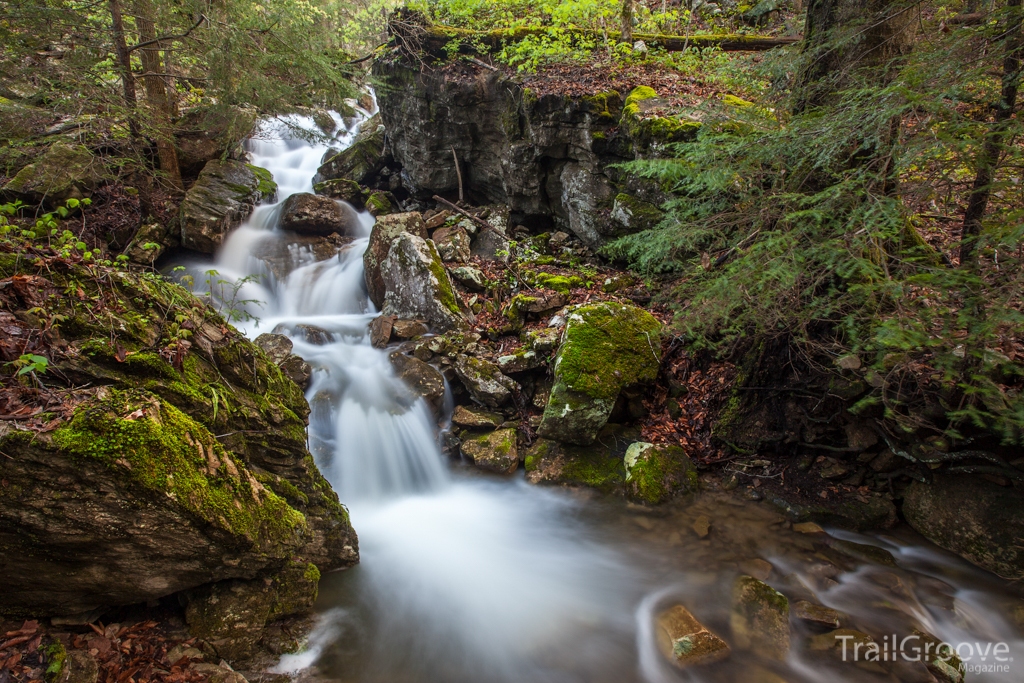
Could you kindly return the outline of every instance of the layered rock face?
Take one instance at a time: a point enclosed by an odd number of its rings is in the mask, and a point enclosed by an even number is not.
[[[267,170],[238,161],[223,161],[215,160],[207,163],[193,186],[187,193],[180,206],[178,220],[182,247],[211,255],[218,248],[227,234],[242,222],[263,198],[272,198],[276,193],[277,187]]]
[[[661,142],[675,142],[694,132],[676,125],[656,126],[640,118],[647,93],[630,101],[622,94],[611,92],[582,98],[556,95],[535,96],[526,88],[500,73],[464,66],[424,71],[396,60],[377,60],[372,71],[381,84],[377,94],[390,152],[402,168],[402,178],[409,192],[421,197],[458,190],[459,182],[453,158],[453,148],[459,162],[465,191],[482,201],[507,204],[515,216],[553,219],[593,248],[612,238],[648,226],[653,205],[662,202],[657,189],[627,177],[610,166],[648,154]]]
[[[0,275],[21,283],[19,294],[5,297],[0,315],[9,329],[26,327],[13,313],[40,302],[66,318],[58,328],[36,331],[50,341],[50,369],[78,388],[61,392],[53,421],[43,424],[3,423],[0,427],[0,480],[0,570],[4,577],[0,609],[5,615],[73,615],[151,600],[223,580],[282,586],[275,591],[291,604],[289,610],[271,600],[266,617],[296,609],[290,589],[277,578],[300,567],[310,573],[349,566],[358,560],[358,543],[347,514],[306,449],[305,421],[309,409],[299,387],[285,375],[263,350],[231,330],[220,317],[180,289],[155,278],[113,272],[103,289],[121,302],[97,312],[59,294],[71,280],[83,288],[83,296],[103,301],[95,281],[79,266],[49,274],[52,280],[17,270],[31,267],[6,254]],[[182,324],[191,330],[191,349],[176,342],[175,330]]]

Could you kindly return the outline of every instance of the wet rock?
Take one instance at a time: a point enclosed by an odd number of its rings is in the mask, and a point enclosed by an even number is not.
[[[656,616],[656,637],[659,649],[668,660],[680,668],[700,664],[708,664],[719,661],[728,657],[730,650],[728,645],[720,638],[711,632],[702,624],[682,605],[675,605]]]
[[[208,641],[220,657],[228,659],[242,659],[252,654],[253,647],[259,640],[275,599],[272,581],[268,578],[251,581],[235,580],[208,585],[187,594],[186,618],[190,635]]]
[[[517,383],[503,374],[497,365],[486,360],[464,355],[455,358],[454,369],[458,377],[474,399],[483,405],[493,408],[498,408],[510,401],[514,393],[519,391],[519,387]]]
[[[740,565],[741,571],[754,578],[763,581],[767,580],[773,571],[773,566],[768,562],[760,558],[755,558],[750,560],[745,561]]]
[[[904,492],[903,512],[906,519],[918,532],[941,547],[957,554],[976,565],[1010,580],[1024,580],[1024,547],[1020,541],[1024,536],[1024,517],[1019,513],[1024,507],[1024,491],[1018,488],[1004,487],[977,477],[963,476],[936,475],[930,485],[914,481]]]
[[[392,335],[394,323],[396,319],[392,316],[381,315],[371,321],[369,328],[370,332],[371,345],[376,348],[385,348],[389,342]]]
[[[793,521],[803,523],[810,521],[832,525],[857,531],[889,528],[897,522],[897,512],[894,504],[885,497],[877,493],[861,494],[839,501],[831,506],[819,505],[810,505],[794,502],[791,496],[770,491],[766,495],[766,501]]]
[[[433,329],[443,332],[464,328],[468,326],[461,312],[449,277],[432,242],[403,231],[394,239],[387,257],[381,265],[380,274],[386,291],[383,308],[385,314],[405,318],[425,320]]]
[[[923,631],[915,629],[911,635],[911,647],[919,648],[923,653],[922,657],[928,670],[942,683],[964,683],[966,672],[966,668],[962,660],[951,646],[932,635]]]
[[[297,193],[288,197],[283,204],[280,222],[281,229],[291,231],[301,235],[326,236],[331,234],[348,235],[358,220],[351,207],[345,207],[352,211],[351,216],[346,216],[342,205],[331,198],[308,193]]]
[[[698,537],[702,539],[706,538],[710,535],[711,525],[711,520],[705,515],[699,515],[691,526],[691,527]]]
[[[607,422],[622,388],[655,381],[660,361],[660,323],[647,312],[635,306],[605,302],[580,307],[569,313],[561,347],[554,364],[555,381],[538,434],[544,437],[582,445],[593,443],[597,433]]]
[[[188,190],[179,210],[178,220],[181,233],[181,243],[184,248],[204,253],[211,254],[220,246],[226,234],[242,222],[262,199],[275,197],[277,188],[269,172],[264,169],[237,161],[225,161],[215,160],[207,163],[192,188]]]
[[[318,195],[347,202],[357,209],[364,208],[371,192],[353,180],[342,178],[315,183],[314,192]]]
[[[480,292],[485,291],[489,283],[486,277],[479,269],[471,266],[460,266],[450,270],[451,278],[471,291]]]
[[[86,147],[59,142],[50,146],[39,159],[24,167],[2,187],[0,195],[9,201],[20,200],[31,206],[42,204],[53,207],[63,204],[67,199],[83,199],[91,196],[94,190],[110,178],[102,160],[94,155]]]
[[[90,652],[83,650],[68,650],[61,670],[54,679],[54,683],[97,683],[99,671],[97,659]]]
[[[893,555],[888,551],[882,548],[876,546],[829,538],[828,544],[831,548],[844,554],[859,560],[885,566],[897,567],[896,561]]]
[[[308,324],[297,324],[293,326],[293,332],[303,337],[307,343],[320,346],[331,344],[334,340],[333,334],[326,330],[317,326]]]
[[[415,339],[428,333],[429,329],[425,322],[417,320],[395,320],[392,327],[391,336],[398,339],[403,340]]]
[[[697,470],[691,461],[680,446],[658,446],[643,442],[637,442],[629,446],[624,457],[624,465],[626,473],[625,488],[627,496],[635,501],[653,505],[657,505],[680,493],[696,492],[699,488]]]
[[[392,244],[401,233],[408,233],[426,240],[427,232],[419,213],[411,212],[379,217],[372,229],[367,248],[363,256],[365,280],[370,299],[378,309],[383,308],[386,292],[386,287],[381,274],[381,265],[388,256]]]
[[[304,391],[308,389],[312,378],[313,370],[311,365],[298,355],[291,354],[280,364],[280,368],[283,374],[289,379],[294,382]]]
[[[838,629],[840,626],[842,615],[837,611],[833,609],[801,600],[793,604],[793,614],[795,618],[802,620],[816,626],[826,627],[832,629]]]
[[[470,257],[470,237],[460,225],[450,227],[440,228],[433,233],[432,238],[443,261],[447,263],[466,263]]]
[[[504,417],[497,413],[489,412],[477,409],[467,406],[456,406],[452,416],[452,423],[458,426],[471,429],[496,429],[501,426],[504,421]]]
[[[280,365],[292,354],[293,344],[291,340],[285,335],[269,333],[263,333],[256,338],[254,343],[262,349],[274,364]]]
[[[788,653],[790,645],[789,620],[789,603],[787,598],[763,582],[748,576],[740,576],[735,582],[733,590],[730,623],[736,646],[741,649],[750,650],[765,658],[783,660]]]
[[[607,424],[599,433],[595,445],[577,446],[543,438],[537,439],[525,454],[526,479],[531,484],[586,486],[605,492],[621,491],[625,480],[624,456],[630,444],[634,443],[639,436],[639,429]]]
[[[516,429],[500,429],[485,435],[464,440],[461,446],[461,451],[464,456],[472,460],[475,466],[480,469],[499,474],[512,474],[516,471],[519,461],[516,439]]]
[[[852,629],[838,629],[826,633],[813,636],[808,639],[807,644],[808,649],[813,652],[827,652],[840,657],[847,661],[853,661],[855,650],[862,660],[870,647],[878,647],[873,638],[868,634]]]
[[[389,358],[399,378],[413,391],[426,400],[435,414],[440,414],[443,406],[445,389],[444,380],[440,373],[430,365],[413,357],[405,355],[398,351],[390,353]]]
[[[342,178],[352,180],[361,185],[367,184],[387,164],[389,157],[385,150],[385,129],[378,114],[363,123],[361,128],[350,146],[324,162],[319,168],[313,180],[314,184],[329,180]]]

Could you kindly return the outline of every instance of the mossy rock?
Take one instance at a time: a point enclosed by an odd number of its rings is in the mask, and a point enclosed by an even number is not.
[[[97,157],[86,147],[59,142],[50,146],[40,158],[20,170],[2,189],[2,195],[9,200],[19,199],[29,205],[45,204],[53,207],[71,198],[80,199],[91,196],[92,192],[109,179],[110,175],[101,159]]]
[[[632,233],[650,229],[658,225],[664,217],[665,213],[657,207],[634,196],[620,192],[615,198],[611,214],[611,218],[619,223],[626,232]]]
[[[8,272],[51,278],[52,295],[41,304],[48,314],[62,318],[56,329],[64,345],[51,352],[48,372],[84,388],[70,393],[73,415],[50,431],[38,434],[7,425],[0,436],[0,449],[11,457],[0,459],[0,477],[10,484],[0,489],[0,525],[13,532],[0,537],[7,590],[0,592],[0,613],[19,616],[65,615],[156,599],[210,582],[273,574],[293,561],[334,570],[357,562],[358,544],[347,513],[307,452],[305,421],[309,408],[301,391],[257,346],[240,336],[218,314],[181,287],[155,276],[100,268],[102,281],[81,265],[40,272],[25,259],[9,263],[0,258]],[[194,345],[177,368],[161,356],[181,315],[191,323]],[[81,298],[60,295],[73,284],[82,291]]]
[[[524,455],[524,463],[527,474],[528,483],[546,485],[584,486],[606,493],[618,493],[622,491],[626,476],[624,457],[629,445],[639,438],[639,430],[618,425],[607,425],[600,431],[596,444],[589,446],[577,446],[543,438],[537,439]]]
[[[386,140],[384,127],[379,114],[365,121],[351,145],[328,160],[320,166],[314,178],[314,184],[327,180],[343,178],[351,180],[361,185],[365,185],[384,167],[388,160],[385,147]]]
[[[213,160],[206,164],[195,183],[188,191],[179,209],[178,222],[182,246],[193,251],[212,254],[220,245],[227,234],[247,217],[261,200],[274,198],[277,188],[269,171],[243,162]]]
[[[641,152],[647,151],[654,146],[693,141],[702,125],[699,121],[695,121],[678,117],[668,117],[644,114],[644,103],[658,98],[657,92],[647,86],[637,86],[627,97],[619,123],[620,129],[633,141],[635,150]]]
[[[566,442],[585,445],[592,442],[611,414],[620,391],[626,387],[650,383],[656,379],[661,358],[660,323],[646,311],[636,306],[610,302],[604,302],[579,307],[569,313],[561,347],[554,363],[555,382],[538,432],[541,436]]]
[[[461,451],[464,456],[470,459],[477,468],[489,472],[506,475],[513,474],[518,467],[519,461],[516,430],[512,428],[496,430],[487,434],[465,439],[461,445]]]
[[[637,442],[630,445],[624,457],[624,465],[626,473],[625,488],[627,496],[636,501],[651,505],[657,505],[678,494],[696,492],[700,487],[696,468],[680,446],[658,446],[643,442]]]
[[[789,602],[786,597],[762,581],[744,575],[737,578],[734,584],[732,595],[732,608],[730,620],[735,645],[738,649],[749,650],[767,659],[784,660],[788,654],[790,646],[789,613]]]

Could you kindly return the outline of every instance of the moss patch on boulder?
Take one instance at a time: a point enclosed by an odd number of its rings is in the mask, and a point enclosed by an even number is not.
[[[643,442],[637,442],[630,445],[624,458],[624,465],[626,473],[625,488],[627,496],[639,502],[654,505],[661,503],[680,493],[696,492],[699,488],[698,474],[694,465],[680,446],[658,446]]]

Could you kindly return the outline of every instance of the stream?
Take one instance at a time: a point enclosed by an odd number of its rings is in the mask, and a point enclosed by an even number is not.
[[[798,532],[769,506],[713,491],[651,510],[587,492],[529,486],[520,473],[507,479],[485,476],[440,453],[438,428],[425,402],[412,394],[394,374],[386,353],[371,346],[367,326],[377,313],[365,294],[362,259],[374,218],[344,205],[359,236],[334,259],[316,262],[308,241],[278,229],[281,201],[292,193],[313,191],[311,180],[328,146],[294,134],[294,126],[312,129],[313,120],[292,116],[286,125],[271,120],[247,145],[254,164],[270,169],[279,186],[278,203],[261,205],[226,241],[213,263],[187,263],[194,280],[224,307],[247,311],[256,318],[235,323],[250,338],[271,330],[286,334],[315,371],[307,396],[311,406],[309,443],[318,465],[348,507],[360,541],[361,563],[354,568],[322,577],[317,625],[304,652],[284,656],[274,671],[341,683],[583,682],[934,681],[921,663],[841,662],[838,655],[810,650],[807,637],[823,632],[793,620],[792,650],[781,662],[734,649],[722,663],[679,671],[659,654],[652,625],[657,612],[681,602],[712,631],[730,641],[730,594],[733,580],[759,558],[772,564],[766,581],[794,602],[803,599],[844,612],[858,630],[905,635],[915,627],[957,647],[968,668],[967,680],[1018,682],[1024,679],[1024,642],[1011,610],[1022,603],[1012,586],[933,546],[905,526],[871,536],[828,529],[831,541]],[[896,559],[897,568],[863,561],[837,550],[844,541],[884,548]],[[340,131],[329,146],[347,145],[367,112],[351,120],[335,116]],[[329,331],[329,344],[311,344],[301,324]],[[711,523],[704,539],[693,528],[699,517]],[[1005,661],[997,661],[992,644],[1006,644]],[[996,665],[1006,670],[975,673],[971,666]]]

